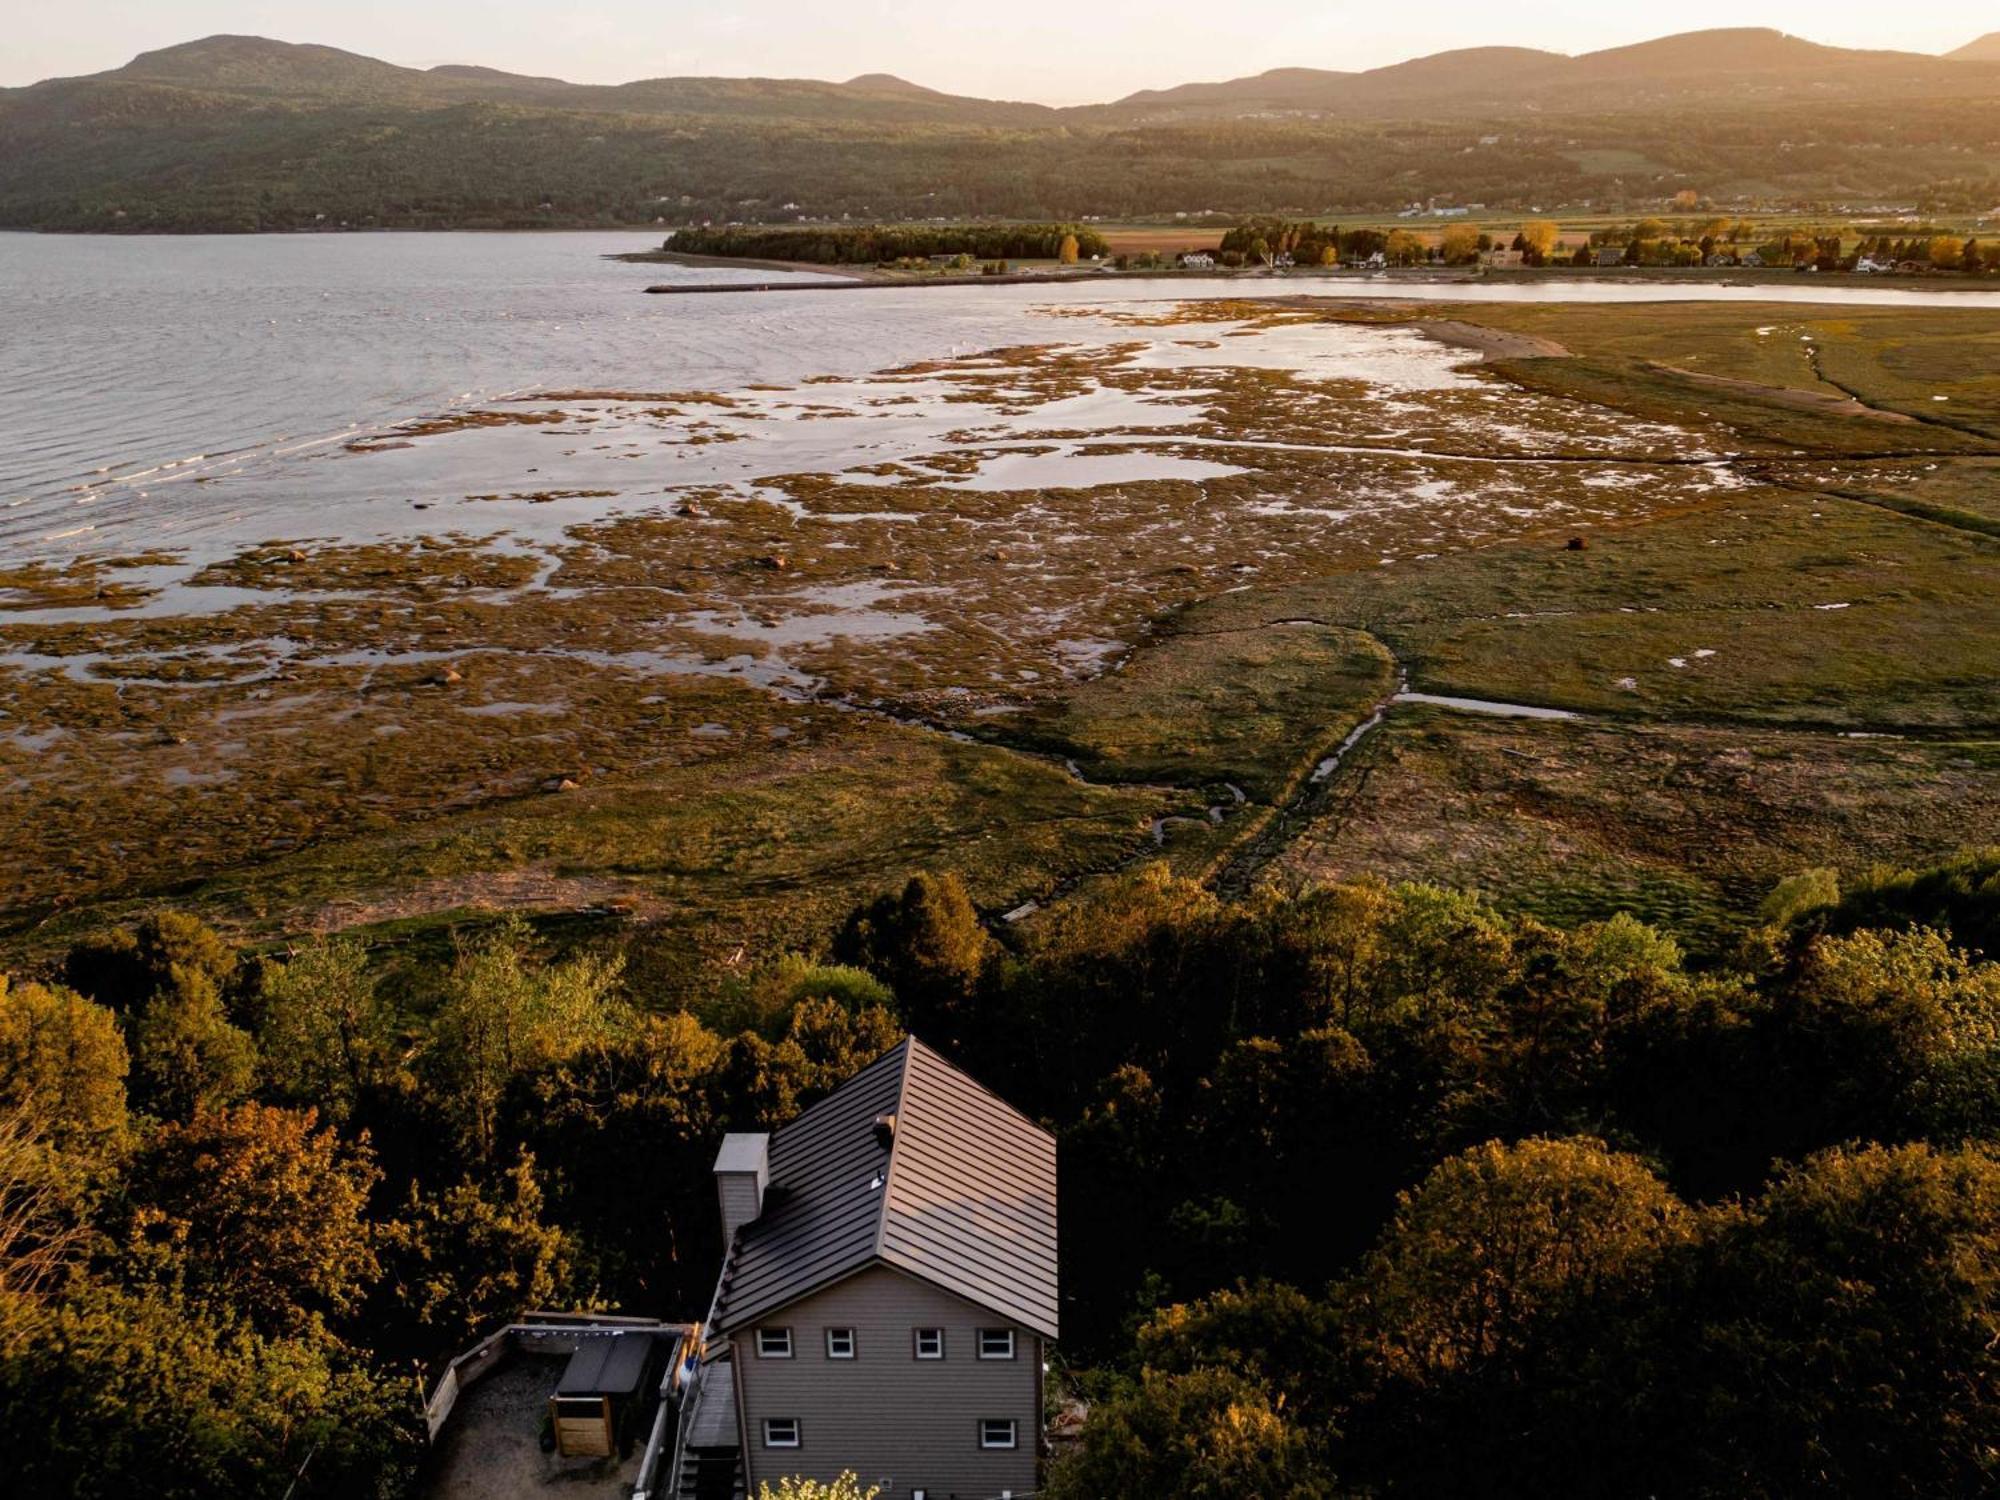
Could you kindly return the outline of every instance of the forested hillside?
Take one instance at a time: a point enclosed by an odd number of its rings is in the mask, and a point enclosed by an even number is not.
[[[0,92],[0,226],[108,230],[515,226],[993,217],[1051,220],[1202,212],[1378,212],[1434,197],[1496,208],[1647,205],[1687,188],[1718,199],[1987,210],[2000,198],[2000,64],[1822,49],[1771,33],[1700,34],[1573,60],[1508,48],[1444,55],[1359,75],[1296,71],[1138,95],[1117,104],[1069,110],[956,98],[876,75],[841,84],[794,80],[664,79],[598,88],[461,66],[416,71],[329,49],[224,37],[148,55],[115,72]]]

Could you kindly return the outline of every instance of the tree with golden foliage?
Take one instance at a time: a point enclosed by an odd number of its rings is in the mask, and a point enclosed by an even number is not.
[[[128,1176],[134,1207],[132,1233],[145,1245],[170,1252],[191,1286],[218,1291],[264,1330],[287,1335],[308,1330],[324,1315],[343,1316],[354,1311],[379,1271],[367,1198],[380,1176],[367,1140],[345,1143],[311,1111],[297,1112],[251,1103],[162,1127],[141,1151]]]
[[[1385,259],[1392,265],[1407,266],[1419,263],[1426,255],[1426,247],[1421,237],[1409,230],[1397,229],[1390,232],[1386,239],[1384,250]]]
[[[23,1105],[0,1106],[0,1360],[12,1354],[44,1325],[44,1296],[59,1286],[84,1255],[90,1236],[75,1180],[36,1129]]]
[[[1058,258],[1063,265],[1075,265],[1079,257],[1079,244],[1076,234],[1066,233],[1060,243]]]
[[[1536,259],[1546,261],[1555,251],[1560,241],[1560,227],[1556,222],[1548,220],[1532,220],[1523,224],[1520,233],[1525,249]]]
[[[1364,1358],[1390,1380],[1422,1387],[1449,1380],[1468,1367],[1519,1358],[1541,1323],[1649,1264],[1664,1244],[1686,1233],[1686,1211],[1665,1184],[1637,1157],[1608,1151],[1598,1140],[1579,1139],[1484,1143],[1438,1165],[1419,1187],[1401,1195],[1395,1217],[1354,1283],[1353,1326]]]
[[[815,1480],[799,1476],[789,1476],[760,1484],[757,1500],[874,1500],[880,1493],[879,1487],[871,1486],[864,1489],[853,1471],[845,1471],[832,1482]]]
[[[1476,227],[1468,224],[1453,224],[1444,231],[1441,243],[1441,252],[1446,265],[1469,265],[1478,259],[1480,234]]]
[[[1044,1493],[1052,1500],[1101,1500],[1105,1497],[1144,1496],[1151,1500],[1229,1500],[1233,1497],[1255,1497],[1259,1500],[1316,1500],[1335,1493],[1324,1470],[1314,1462],[1307,1432],[1284,1410],[1284,1404],[1244,1372],[1211,1366],[1171,1374],[1147,1368],[1135,1383],[1096,1405],[1085,1428],[1081,1446],[1052,1468]]]

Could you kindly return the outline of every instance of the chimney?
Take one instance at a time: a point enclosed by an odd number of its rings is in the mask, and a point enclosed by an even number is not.
[[[897,1124],[897,1114],[893,1112],[885,1112],[875,1116],[872,1125],[872,1132],[877,1143],[886,1150],[892,1148]]]
[[[739,1228],[755,1220],[761,1212],[768,1179],[768,1135],[761,1133],[732,1133],[725,1136],[714,1165],[725,1247],[732,1242]]]

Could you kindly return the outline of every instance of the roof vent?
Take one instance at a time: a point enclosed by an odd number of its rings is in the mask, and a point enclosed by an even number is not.
[[[885,1150],[892,1148],[897,1124],[897,1116],[895,1112],[886,1112],[876,1115],[873,1121],[872,1128],[875,1139]]]

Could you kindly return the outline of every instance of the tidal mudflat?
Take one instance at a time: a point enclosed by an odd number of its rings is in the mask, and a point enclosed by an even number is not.
[[[1973,310],[1909,316],[1868,363],[1866,312],[1799,341],[1800,309],[1454,308],[1447,326],[1415,307],[1299,301],[1023,307],[1012,339],[879,369],[705,388],[553,388],[416,416],[273,470],[186,487],[181,504],[45,543],[0,574],[1,765],[14,863],[0,899],[18,944],[49,941],[168,892],[252,933],[432,922],[471,910],[589,911],[706,957],[818,940],[843,910],[921,865],[960,868],[983,903],[1007,911],[1134,858],[1161,856],[1239,883],[1353,869],[1342,831],[1410,736],[1483,746],[1405,759],[1398,835],[1427,850],[1384,868],[1491,888],[1529,908],[1591,881],[1486,836],[1526,804],[1466,795],[1444,767],[1583,745],[1600,850],[1618,850],[1624,774],[1656,775],[1660,734],[1747,735],[1907,734],[1922,748],[1885,759],[1865,816],[1797,790],[1830,763],[1802,740],[1768,788],[1739,777],[1739,811],[1782,786],[1803,826],[1845,828],[1850,861],[1927,853],[1928,821],[1896,816],[1896,766],[1909,799],[1981,798],[2000,667],[1990,512],[1999,447],[1988,377],[1933,378],[1921,340],[1990,340],[2000,318]],[[1664,846],[1663,915],[1738,904],[1820,835],[1756,841],[1719,870]],[[1563,711],[1579,720],[1479,721],[1452,697]],[[1312,768],[1380,709],[1383,724],[1319,781]],[[1901,411],[1921,385],[1953,418]],[[1645,731],[1630,761],[1602,746]]]

